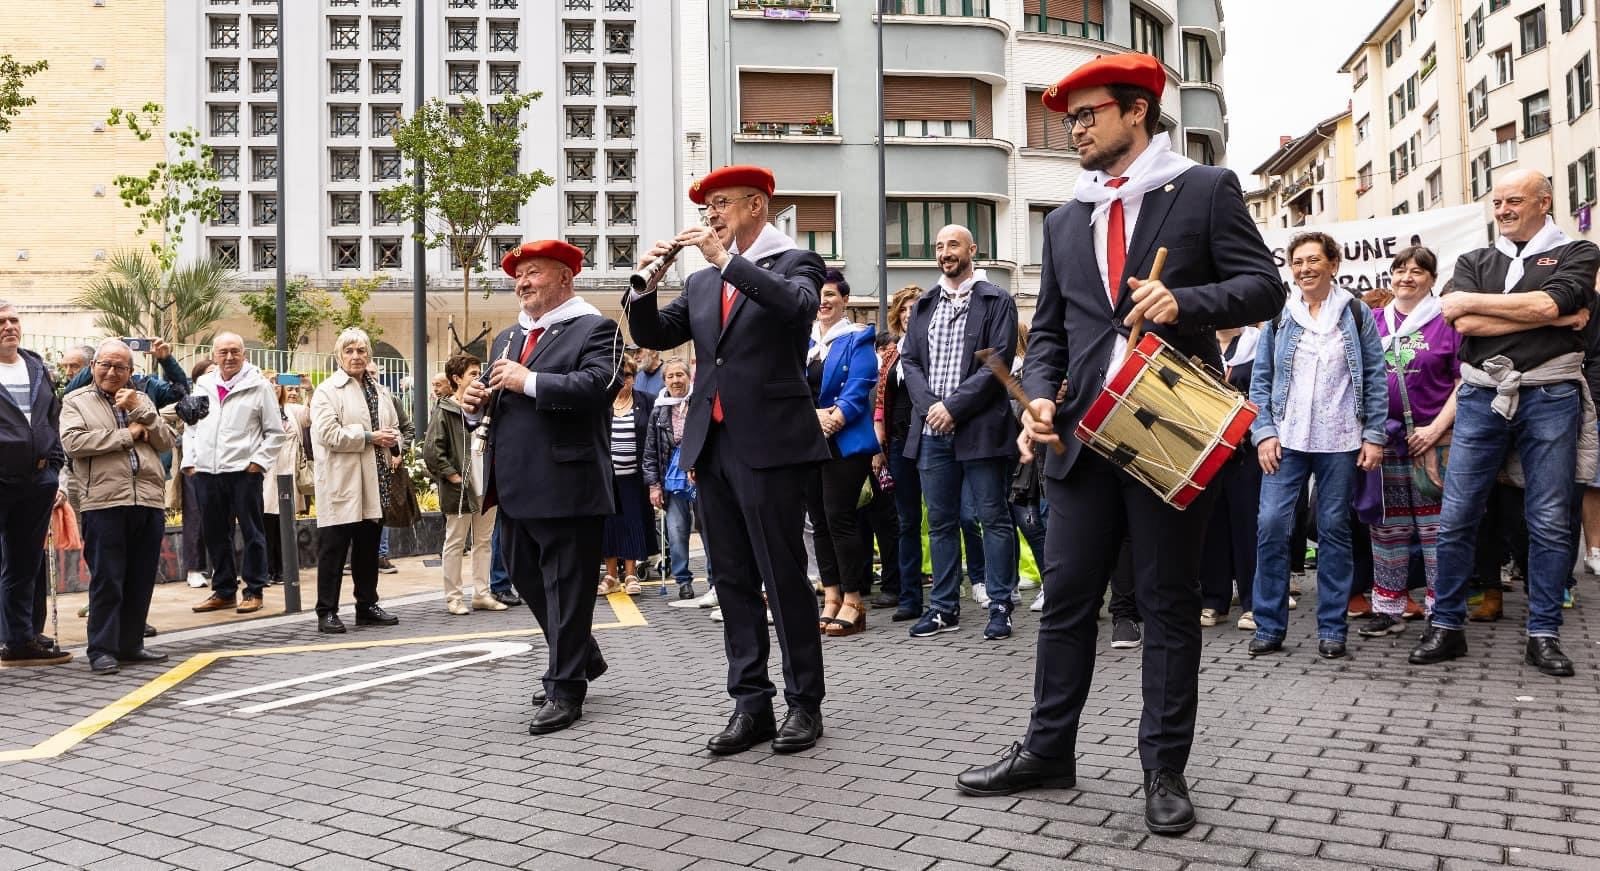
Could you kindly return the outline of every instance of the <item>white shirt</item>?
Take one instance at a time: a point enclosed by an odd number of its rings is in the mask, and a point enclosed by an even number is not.
[[[1097,265],[1103,288],[1107,289],[1108,295],[1111,280],[1108,274],[1107,249],[1109,213],[1104,217],[1092,220]],[[1143,194],[1127,197],[1123,200],[1125,245],[1132,240],[1142,204]],[[1126,353],[1127,338],[1119,333],[1115,338],[1111,356],[1106,365],[1106,382],[1107,384]],[[1124,285],[1119,290],[1119,294],[1133,292]]]
[[[26,362],[19,354],[17,361],[13,363],[0,362],[0,388],[6,391],[22,412],[31,427],[31,399],[32,387]]]
[[[1302,332],[1293,357],[1291,377],[1283,420],[1279,423],[1279,438],[1283,447],[1305,453],[1333,453],[1359,450],[1361,446],[1361,427],[1356,411],[1354,387],[1345,353],[1344,331],[1341,327],[1325,333],[1307,329]]]

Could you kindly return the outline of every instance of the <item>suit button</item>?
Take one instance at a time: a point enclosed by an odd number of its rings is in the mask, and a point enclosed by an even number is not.
[[[720,357],[715,359],[715,365],[720,366],[724,364],[724,359]]]

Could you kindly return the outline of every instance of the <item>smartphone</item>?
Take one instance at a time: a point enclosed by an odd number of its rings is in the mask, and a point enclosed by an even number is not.
[[[122,337],[121,341],[125,343],[132,351],[147,352],[151,352],[155,339],[146,337]]]
[[[304,382],[303,376],[295,373],[279,373],[276,377],[276,384],[283,386],[302,386]]]

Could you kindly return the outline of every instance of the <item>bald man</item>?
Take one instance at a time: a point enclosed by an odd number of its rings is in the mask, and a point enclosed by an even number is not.
[[[1492,208],[1498,237],[1494,245],[1463,254],[1457,261],[1449,293],[1440,300],[1444,316],[1464,337],[1459,353],[1462,378],[1441,507],[1435,608],[1425,635],[1409,657],[1412,665],[1434,664],[1465,656],[1466,585],[1473,566],[1476,531],[1498,472],[1510,455],[1519,458],[1525,480],[1525,507],[1529,535],[1526,663],[1551,676],[1572,676],[1575,667],[1558,645],[1564,588],[1573,564],[1569,541],[1574,483],[1593,480],[1598,438],[1583,366],[1585,346],[1582,331],[1594,297],[1600,249],[1592,242],[1567,238],[1550,216],[1554,193],[1544,174],[1530,168],[1505,175],[1492,189]]]
[[[938,284],[913,302],[901,357],[905,385],[912,402],[912,418],[904,455],[917,463],[929,520],[929,540],[934,580],[926,612],[910,629],[911,637],[927,637],[960,629],[961,512],[963,489],[970,494],[982,532],[988,611],[983,637],[992,640],[1009,638],[1017,573],[1015,530],[1008,499],[1009,470],[1017,454],[1018,425],[1002,385],[976,357],[977,350],[990,349],[1009,370],[1017,344],[1017,308],[1011,296],[972,265],[979,250],[969,229],[954,224],[940,229],[934,249],[941,274]]]

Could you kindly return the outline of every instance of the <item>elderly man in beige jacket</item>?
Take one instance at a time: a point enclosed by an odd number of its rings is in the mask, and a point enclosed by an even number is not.
[[[121,664],[161,662],[168,656],[143,648],[144,631],[160,557],[164,532],[164,472],[159,453],[173,449],[176,437],[146,394],[130,386],[132,359],[130,348],[118,339],[108,339],[97,348],[91,383],[65,396],[60,419],[62,445],[73,462],[82,492],[84,555],[90,569],[88,655],[91,670],[97,674],[117,673]]]
[[[347,554],[353,573],[356,625],[396,625],[399,620],[378,606],[377,579],[382,516],[390,485],[403,486],[398,461],[403,449],[399,415],[392,397],[370,367],[370,337],[361,329],[351,328],[340,333],[336,346],[341,369],[316,388],[311,401],[312,436],[315,446],[314,473],[319,545],[317,602],[318,628],[323,633],[342,633],[346,630],[338,615],[343,569]]]

